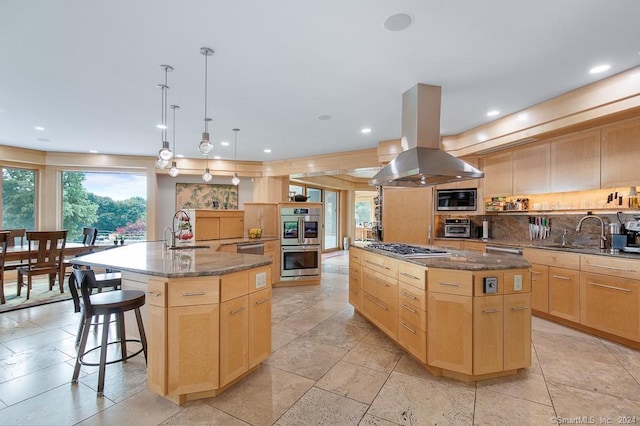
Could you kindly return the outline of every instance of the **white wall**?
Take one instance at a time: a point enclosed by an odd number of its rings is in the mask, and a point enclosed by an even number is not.
[[[176,183],[204,183],[200,176],[187,175],[174,178],[160,173],[157,177],[158,184],[157,209],[156,215],[157,219],[156,227],[157,233],[156,237],[148,236],[149,240],[158,240],[162,239],[162,232],[165,227],[172,225],[172,218],[175,212]],[[238,187],[239,192],[238,196],[239,210],[243,210],[244,203],[253,201],[253,183],[249,177],[240,177],[241,181]],[[231,178],[227,176],[221,177],[215,175],[209,184],[230,184]]]

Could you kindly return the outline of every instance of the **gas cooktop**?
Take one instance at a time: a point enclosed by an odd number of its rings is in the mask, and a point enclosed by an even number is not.
[[[400,243],[373,243],[368,245],[369,248],[385,251],[392,253],[401,255],[404,257],[410,258],[444,256],[450,255],[448,251],[443,250]]]

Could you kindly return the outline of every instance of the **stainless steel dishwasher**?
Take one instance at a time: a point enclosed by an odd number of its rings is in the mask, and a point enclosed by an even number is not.
[[[503,254],[522,255],[524,250],[518,247],[504,246],[497,246],[487,245],[485,249],[486,253],[495,254]]]
[[[264,255],[264,242],[253,242],[251,243],[237,243],[237,254],[255,254]]]

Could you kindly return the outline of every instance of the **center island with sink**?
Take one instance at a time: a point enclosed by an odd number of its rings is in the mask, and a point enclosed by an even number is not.
[[[522,256],[502,256],[430,246],[412,246],[404,244],[365,244],[350,247],[349,266],[349,302],[364,316],[411,355],[424,367],[436,375],[442,375],[465,381],[474,381],[512,374],[531,365],[531,283],[530,264]]]
[[[147,372],[148,389],[178,404],[191,400],[215,396],[258,368],[271,352],[271,258],[263,255],[217,252],[218,245],[183,246],[178,249],[168,249],[164,242],[143,242],[115,248],[75,258],[71,262],[76,265],[112,269],[122,271],[122,289],[142,290],[146,293],[146,304],[143,308],[144,325],[148,343]],[[137,331],[133,327],[126,332],[137,338]],[[128,318],[127,324],[135,324],[135,318]]]

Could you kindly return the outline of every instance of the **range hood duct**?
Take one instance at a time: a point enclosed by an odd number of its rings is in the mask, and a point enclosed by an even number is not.
[[[401,144],[403,151],[382,169],[368,182],[372,185],[410,187],[431,186],[439,184],[480,178],[484,178],[484,173],[464,161],[453,156],[440,149],[440,121],[441,87],[419,83],[403,94],[402,117],[402,135]]]

